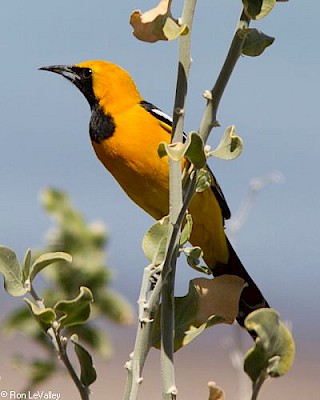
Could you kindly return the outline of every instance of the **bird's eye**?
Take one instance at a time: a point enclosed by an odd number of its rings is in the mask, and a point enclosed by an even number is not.
[[[85,79],[87,79],[91,78],[92,74],[92,70],[89,68],[84,68],[82,71],[82,77]]]

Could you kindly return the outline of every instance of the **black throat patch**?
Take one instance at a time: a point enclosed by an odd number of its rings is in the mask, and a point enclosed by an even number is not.
[[[103,140],[107,139],[113,135],[116,127],[115,122],[111,114],[106,113],[100,108],[99,104],[96,103],[91,109],[92,112],[89,127],[89,131],[91,140],[98,144],[100,144]]]

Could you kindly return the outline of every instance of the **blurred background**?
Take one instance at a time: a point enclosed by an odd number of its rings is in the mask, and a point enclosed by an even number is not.
[[[2,4],[0,31],[1,73],[0,117],[1,123],[0,144],[0,243],[15,250],[21,260],[27,248],[40,248],[51,222],[39,203],[39,193],[46,187],[55,187],[68,192],[73,202],[89,221],[99,220],[106,224],[110,236],[107,251],[109,264],[113,271],[113,288],[135,305],[146,260],[141,249],[141,238],[152,222],[150,217],[133,205],[97,160],[91,148],[88,132],[90,110],[83,96],[62,78],[39,71],[38,67],[55,64],[71,64],[90,59],[105,59],[119,64],[130,72],[144,97],[166,112],[171,113],[175,91],[177,48],[178,42],[149,44],[140,42],[132,36],[129,16],[134,7],[146,10],[152,6],[148,0],[107,2],[102,0],[55,2],[6,0]],[[277,40],[258,58],[241,57],[224,96],[218,115],[221,128],[214,131],[208,142],[214,146],[228,125],[235,124],[244,141],[244,150],[241,157],[232,162],[211,159],[210,164],[235,215],[247,194],[249,181],[273,173],[283,177],[280,184],[270,184],[259,193],[247,219],[233,240],[239,256],[270,302],[291,325],[297,346],[296,362],[288,375],[264,386],[260,399],[319,398],[320,345],[319,300],[319,234],[320,214],[318,210],[320,195],[317,168],[320,139],[316,118],[319,106],[319,71],[318,30],[319,2],[312,0],[306,2],[277,3],[269,17],[251,24]],[[192,38],[192,63],[187,110],[186,131],[198,128],[205,104],[202,94],[205,89],[211,88],[226,54],[241,7],[241,0],[229,2],[219,0],[198,2]],[[219,327],[208,332],[177,354],[177,384],[182,399],[207,398],[207,381],[214,380],[225,389],[228,399],[238,399],[238,376],[230,361],[234,333],[231,327]],[[135,329],[131,327],[119,327],[111,324],[106,328],[114,344],[114,356],[107,364],[97,360],[98,380],[93,386],[93,399],[102,399],[107,389],[112,399],[121,398],[125,379],[124,364],[133,348]],[[0,336],[0,388],[20,390],[24,376],[10,365],[12,351],[35,352],[22,337],[8,338]],[[141,398],[160,398],[158,360],[159,354],[153,350],[147,364]],[[68,379],[59,376],[41,389],[61,391],[63,400],[77,395]],[[0,290],[0,318],[5,318],[21,301]],[[185,293],[191,273],[181,262],[178,277],[178,294]],[[179,16],[182,0],[174,3],[174,10]]]

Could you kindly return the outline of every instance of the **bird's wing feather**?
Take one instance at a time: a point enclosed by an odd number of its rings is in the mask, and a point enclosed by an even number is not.
[[[171,133],[172,127],[172,123],[173,121],[171,117],[159,109],[151,103],[144,100],[139,103],[142,107],[156,118],[157,118],[161,126],[169,133]],[[213,173],[207,165],[206,167],[211,176],[211,189],[216,197],[221,209],[222,215],[224,219],[229,219],[231,216],[230,210],[227,203],[221,188],[216,179]],[[184,132],[184,140],[186,139],[186,135]]]

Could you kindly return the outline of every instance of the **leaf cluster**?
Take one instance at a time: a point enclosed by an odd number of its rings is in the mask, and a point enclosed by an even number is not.
[[[4,277],[4,285],[7,292],[13,296],[32,295],[25,299],[28,307],[22,306],[11,313],[4,322],[3,331],[8,333],[21,332],[43,348],[48,357],[25,360],[21,357],[16,357],[20,366],[26,363],[29,382],[29,388],[52,375],[60,369],[56,359],[53,355],[52,338],[42,332],[48,333],[53,326],[56,333],[69,337],[75,334],[84,343],[105,359],[111,355],[111,343],[105,331],[100,328],[96,321],[100,317],[122,324],[132,323],[132,310],[128,303],[116,293],[110,290],[111,272],[105,261],[106,232],[102,224],[98,223],[88,225],[80,213],[73,207],[65,193],[57,190],[47,189],[42,194],[42,201],[46,210],[56,222],[55,228],[50,231],[45,249],[32,252],[28,250],[21,265],[13,251],[4,247],[0,248],[0,271]],[[45,288],[41,294],[42,301],[34,289],[34,282],[39,274],[45,282]],[[86,350],[74,339],[75,353],[82,359],[87,358],[83,355]]]
[[[173,40],[182,35],[186,35],[190,32],[190,27],[178,19],[173,17],[171,10],[171,0],[160,0],[157,6],[143,13],[139,10],[133,11],[130,18],[130,23],[134,29],[133,33],[136,38],[143,41],[151,43],[161,40]],[[239,32],[245,39],[242,49],[242,54],[248,56],[257,56],[263,53],[264,50],[274,42],[274,38],[269,36],[254,28],[246,28]],[[248,20],[259,20],[267,16],[273,9],[277,1],[285,2],[289,0],[242,0],[244,12]]]
[[[259,30],[255,28],[245,28],[237,33],[244,39],[242,50],[242,54],[248,56],[252,57],[261,55],[267,47],[268,47],[274,42],[274,38],[265,34]],[[267,16],[271,12],[275,5],[276,1],[288,1],[286,0],[242,0],[243,5],[245,14],[249,20],[259,20]]]
[[[41,332],[46,333],[48,338],[50,338],[61,358],[69,367],[68,369],[73,373],[78,384],[82,392],[86,394],[88,387],[96,380],[96,374],[92,363],[88,363],[89,353],[81,346],[75,343],[75,350],[80,366],[81,375],[79,381],[69,361],[66,351],[67,340],[61,335],[65,328],[75,325],[79,325],[87,321],[90,315],[90,307],[93,300],[91,291],[85,287],[81,287],[79,295],[75,298],[71,300],[60,300],[52,307],[47,307],[42,299],[39,298],[33,286],[33,282],[38,273],[48,266],[59,261],[71,263],[71,256],[66,253],[59,252],[47,253],[36,258],[34,262],[31,261],[31,251],[28,250],[20,267],[20,265],[14,252],[8,248],[2,246],[0,249],[0,271],[4,277],[4,286],[7,292],[14,297],[18,297],[29,293],[31,298],[24,299],[31,312],[31,316],[35,319],[41,328]],[[30,387],[46,379],[56,370],[54,359],[42,360],[37,359],[33,360],[28,370],[30,377]]]

